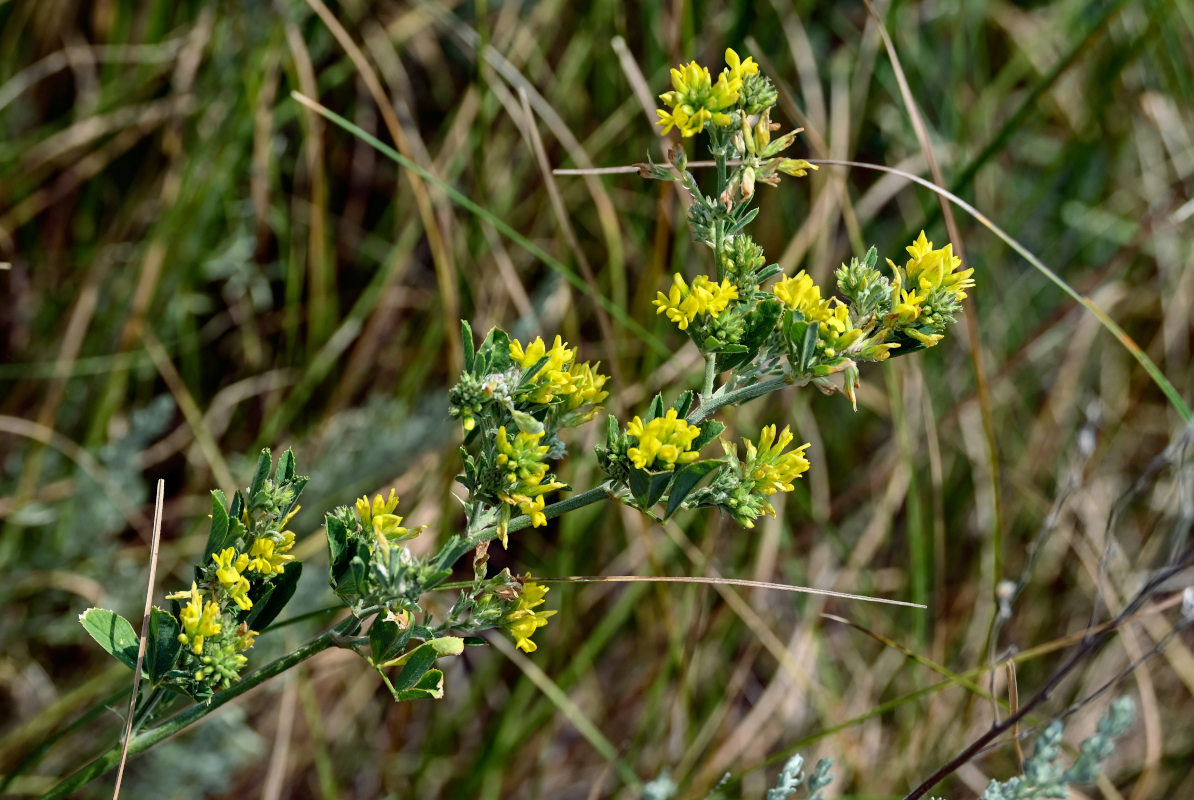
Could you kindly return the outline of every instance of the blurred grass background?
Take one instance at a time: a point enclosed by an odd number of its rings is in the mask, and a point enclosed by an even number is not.
[[[672,64],[694,57],[716,68],[727,45],[760,59],[781,87],[781,119],[807,128],[796,156],[853,159],[929,174],[874,20],[860,3],[368,2],[135,3],[124,0],[0,2],[0,363],[0,775],[35,757],[9,791],[40,792],[116,738],[121,718],[103,706],[130,678],[85,637],[75,617],[95,604],[138,618],[144,590],[152,481],[168,482],[158,596],[184,582],[205,535],[209,490],[246,484],[257,449],[293,447],[311,481],[295,526],[308,567],[294,611],[329,606],[320,518],[328,508],[394,485],[428,546],[461,522],[451,492],[458,461],[444,396],[459,363],[458,318],[532,337],[560,334],[616,375],[611,411],[636,413],[654,391],[699,384],[700,358],[649,304],[670,273],[705,271],[707,254],[690,244],[674,189],[626,175],[555,178],[567,223],[554,210],[531,137],[541,135],[551,167],[619,166],[663,155],[650,110]],[[811,443],[812,469],[772,520],[751,531],[703,513],[662,529],[627,511],[590,508],[516,537],[494,564],[541,575],[717,574],[889,595],[930,604],[927,612],[704,586],[555,586],[547,599],[558,610],[529,660],[498,641],[450,663],[443,701],[396,705],[358,657],[330,652],[130,764],[126,797],[635,797],[634,784],[669,770],[684,797],[701,797],[728,771],[725,796],[759,797],[787,753],[836,757],[836,795],[897,798],[989,725],[997,702],[1033,694],[1088,622],[1114,614],[1150,569],[1185,543],[1194,515],[1188,428],[1113,336],[974,221],[958,217],[968,266],[976,267],[973,355],[964,324],[937,349],[864,371],[859,411],[810,391],[781,393],[727,415],[732,432],[778,421]],[[972,0],[880,4],[949,187],[973,203],[1119,322],[1189,400],[1194,292],[1194,12],[1187,3],[1086,0],[1018,4]],[[938,244],[948,239],[934,195],[891,175],[828,167],[762,192],[755,236],[790,274],[803,267],[825,285],[838,264],[872,243],[893,260],[922,226]],[[1138,724],[1092,797],[1194,797],[1194,645],[1187,630],[1116,686],[1140,699]],[[484,221],[291,100],[295,89],[387,141],[591,281],[581,293]],[[1061,713],[1147,653],[1181,621],[1169,592],[1064,684],[1047,713]],[[962,768],[938,793],[965,798],[1019,769],[1009,744]],[[593,294],[623,306],[658,338],[648,343],[616,322],[603,334]],[[580,490],[598,482],[585,428],[564,474]],[[316,628],[293,626],[259,640],[254,664],[299,643]],[[1024,578],[1010,616],[999,621],[995,585]],[[1071,740],[1091,730],[1105,697],[1072,715]],[[614,746],[616,765],[579,732],[583,716]],[[892,642],[819,616],[829,610]],[[982,667],[1020,652],[1014,671]],[[968,686],[944,683],[944,670],[968,674]],[[570,702],[548,699],[542,681],[555,683]]]

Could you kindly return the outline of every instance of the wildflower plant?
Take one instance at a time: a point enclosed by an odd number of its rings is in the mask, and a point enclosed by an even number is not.
[[[672,276],[654,300],[655,311],[693,344],[705,362],[700,386],[678,387],[670,404],[659,394],[626,420],[607,414],[595,456],[605,477],[599,485],[575,494],[561,477],[573,429],[598,418],[611,388],[600,368],[559,337],[518,341],[496,327],[478,342],[468,322],[462,322],[463,371],[448,393],[448,414],[460,422],[463,525],[438,548],[417,554],[408,545],[424,528],[406,524],[393,490],[335,508],[325,518],[331,588],[351,614],[317,639],[239,682],[251,646],[292,597],[302,566],[292,555],[296,536],[286,529],[307,479],[296,475],[293,455],[287,450],[273,471],[269,451],[262,453],[251,486],[230,501],[214,492],[210,537],[189,586],[169,595],[171,610],[155,609],[150,622],[147,674],[151,699],[172,691],[204,704],[217,704],[329,646],[351,648],[378,672],[396,701],[441,697],[445,691],[438,660],[487,642],[477,634],[497,630],[527,654],[555,612],[544,608],[549,588],[542,580],[489,569],[489,546],[496,539],[507,548],[512,533],[597,501],[618,501],[662,522],[683,510],[715,508],[748,529],[761,514],[775,514],[774,495],[791,491],[810,465],[790,428],[772,424],[731,437],[715,412],[783,388],[810,384],[854,401],[860,366],[939,344],[974,281],[947,245],[936,249],[923,233],[884,274],[874,248],[837,270],[836,294],[819,287],[805,271],[786,277],[748,233],[758,186],[777,187],[783,175],[801,177],[817,167],[784,153],[796,143],[797,129],[777,136],[775,87],[752,60],[728,50],[718,76],[694,62],[675,69],[658,118],[665,132],[676,128],[684,139],[704,139],[715,164],[714,185],[706,190],[689,169],[684,147],[672,147],[667,164],[640,164],[645,178],[676,182],[692,199],[687,221],[694,237],[712,251],[704,274]],[[113,613],[92,609],[82,617],[86,630],[123,663],[134,666],[136,641],[131,624]],[[828,781],[826,763],[810,781],[814,794]],[[798,783],[798,763],[778,791],[790,793]],[[167,734],[148,731],[136,740],[145,747]]]

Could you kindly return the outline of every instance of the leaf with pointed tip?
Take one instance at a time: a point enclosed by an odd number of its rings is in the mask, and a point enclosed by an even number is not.
[[[144,667],[150,681],[155,685],[161,683],[173,668],[183,645],[179,640],[180,626],[177,620],[168,612],[154,606],[151,610]]]
[[[685,390],[677,399],[671,407],[676,410],[678,416],[682,418],[686,416],[691,408],[694,398],[694,392],[691,390]]]
[[[695,490],[702,480],[722,466],[723,462],[719,460],[708,460],[695,462],[684,467],[678,471],[670,493],[664,519],[668,519],[679,510],[684,500]]]
[[[651,508],[666,494],[668,486],[674,476],[674,472],[650,472],[632,467],[629,476],[629,486],[639,507],[645,510]]]
[[[463,349],[465,371],[472,374],[475,360],[475,348],[471,326],[468,321],[461,319],[461,337]]]
[[[255,473],[248,493],[249,501],[253,502],[263,487],[265,480],[269,477],[271,469],[273,465],[270,448],[264,448],[260,453]]]
[[[130,622],[118,614],[105,609],[89,608],[79,618],[80,622],[91,637],[104,649],[131,669],[135,669],[139,644],[139,638]]]
[[[409,689],[399,690],[395,695],[398,702],[422,699],[441,699],[443,695],[443,672],[437,669],[431,669],[422,675],[416,684]]]

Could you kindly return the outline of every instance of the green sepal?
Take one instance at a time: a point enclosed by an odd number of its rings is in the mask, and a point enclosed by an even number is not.
[[[668,519],[679,510],[684,500],[695,490],[702,480],[722,466],[723,462],[719,460],[708,460],[695,462],[687,465],[677,472],[669,496],[664,518]]]
[[[629,485],[632,493],[639,507],[644,510],[652,507],[665,495],[675,473],[671,471],[665,472],[650,472],[632,467],[629,474]]]
[[[725,425],[719,421],[715,420],[708,420],[701,425],[700,433],[693,442],[691,449],[698,452],[706,445],[722,433],[725,429]]]
[[[395,693],[395,699],[400,702],[423,699],[441,699],[443,695],[443,672],[437,669],[430,669],[421,676],[416,684],[408,689],[400,690]]]
[[[475,348],[472,328],[468,321],[461,319],[461,338],[463,351],[465,372],[473,373],[475,358]]]
[[[105,609],[89,608],[78,619],[91,637],[105,650],[131,669],[135,669],[139,644],[139,638],[130,622],[118,614]]]
[[[369,636],[371,654],[370,661],[375,665],[384,663],[400,654],[409,641],[411,634],[410,628],[403,630],[395,622],[388,620],[376,619],[370,629]]]
[[[249,594],[254,603],[242,620],[251,629],[260,631],[265,629],[278,617],[295,593],[302,570],[302,562],[293,561],[286,564],[282,573],[263,585],[265,589],[258,599]]]
[[[151,608],[144,668],[152,684],[156,685],[165,680],[177,661],[182,645],[178,638],[181,629],[178,620],[162,608]]]
[[[693,404],[694,397],[694,392],[691,390],[687,390],[679,396],[671,407],[676,410],[678,417],[682,418],[686,417]]]

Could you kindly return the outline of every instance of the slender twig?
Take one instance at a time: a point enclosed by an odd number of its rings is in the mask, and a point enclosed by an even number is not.
[[[118,770],[114,789],[113,800],[118,800],[130,742],[133,731],[134,715],[149,631],[158,557],[164,497],[164,480],[159,479],[157,486],[151,545],[148,585],[132,688]]]
[[[644,576],[625,575],[615,576],[535,577],[537,583],[597,583],[601,582],[618,583],[640,582],[647,583],[685,583],[729,585],[820,595],[853,600],[903,606],[924,609],[925,605],[916,603],[822,589],[755,580],[694,576]]]

